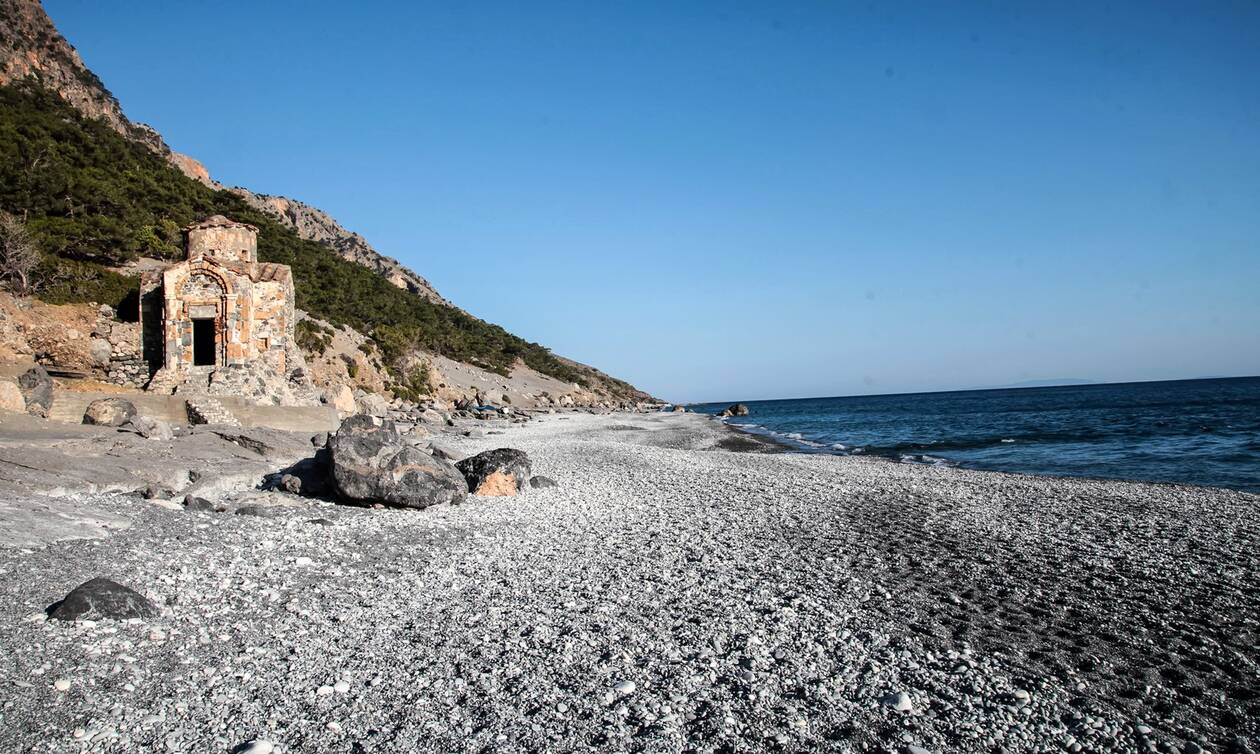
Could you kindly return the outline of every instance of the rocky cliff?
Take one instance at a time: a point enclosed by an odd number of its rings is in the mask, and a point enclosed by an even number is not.
[[[215,188],[225,188],[214,180],[205,166],[193,157],[172,151],[157,131],[147,125],[133,122],[126,117],[119,102],[84,63],[75,49],[57,30],[38,0],[0,0],[0,86],[33,77],[45,88],[56,93],[85,115],[104,122],[117,132],[161,155],[187,176]],[[450,305],[427,281],[395,260],[379,253],[360,235],[346,229],[324,211],[294,199],[254,193],[246,188],[229,189],[258,209],[269,214],[303,238],[327,246],[344,258],[373,270],[398,287],[442,304]]]
[[[515,336],[476,320],[447,301],[422,277],[391,258],[379,254],[361,235],[347,230],[325,211],[293,199],[255,193],[245,188],[225,188],[194,158],[173,152],[154,129],[128,120],[119,103],[59,32],[37,0],[0,0],[0,86],[33,79],[88,118],[102,123],[125,138],[144,147],[178,169],[184,175],[214,189],[231,192],[299,238],[329,250],[345,260],[372,272],[396,287],[471,320],[492,344],[511,341]],[[556,360],[541,347],[531,343],[517,343],[535,357],[529,364],[572,383],[564,390],[576,394],[590,392],[592,400],[645,400],[649,396],[595,369],[566,360]],[[450,380],[471,390],[480,387],[474,383],[494,384],[504,372],[504,364],[487,372],[479,359],[454,353],[478,365],[467,380]],[[424,321],[446,325],[455,336],[469,330],[445,315]],[[558,385],[531,385],[530,389],[557,390]],[[519,363],[508,372],[525,371],[525,366]],[[539,354],[547,354],[539,367]]]

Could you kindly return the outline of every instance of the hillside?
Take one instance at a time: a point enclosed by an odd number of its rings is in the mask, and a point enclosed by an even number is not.
[[[612,398],[638,400],[648,397],[626,383],[566,359],[452,306],[418,275],[372,249],[362,237],[345,229],[326,213],[292,199],[221,187],[195,159],[173,153],[153,129],[129,121],[112,95],[59,34],[38,3],[27,0],[0,0],[0,209],[22,218],[43,252],[41,298],[53,303],[102,302],[128,310],[138,287],[136,278],[127,274],[139,259],[174,260],[180,256],[180,227],[208,214],[221,214],[259,226],[259,257],[293,267],[299,308],[328,323],[348,326],[370,337],[385,364],[393,365],[418,349],[505,376],[520,363],[541,374]]]

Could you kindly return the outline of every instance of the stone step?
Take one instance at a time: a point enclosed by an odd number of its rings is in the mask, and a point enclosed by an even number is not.
[[[193,424],[209,424],[239,426],[239,422],[233,414],[217,400],[207,395],[194,395],[186,399],[189,422]]]

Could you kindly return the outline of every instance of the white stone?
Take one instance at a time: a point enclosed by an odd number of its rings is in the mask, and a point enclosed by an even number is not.
[[[64,692],[70,689],[72,684],[68,679],[61,678],[56,680],[53,685],[56,690]]]
[[[622,681],[616,684],[613,689],[617,694],[624,695],[628,695],[634,693],[637,688],[635,682],[626,680],[628,681]]]
[[[240,754],[272,754],[275,748],[274,743],[264,740],[255,740],[247,744],[245,748],[239,750]]]
[[[336,693],[343,694],[348,693],[350,689],[350,685],[346,680],[341,680],[336,683],[333,687],[333,689]]]

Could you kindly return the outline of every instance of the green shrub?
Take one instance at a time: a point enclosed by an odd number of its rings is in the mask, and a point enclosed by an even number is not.
[[[298,307],[334,325],[348,325],[372,337],[385,364],[392,364],[402,348],[417,347],[506,375],[518,358],[535,370],[564,381],[586,384],[582,373],[551,354],[549,350],[449,306],[436,304],[396,287],[367,268],[343,259],[326,246],[302,238],[229,191],[216,191],[184,175],[142,145],[129,141],[99,122],[86,119],[58,97],[29,82],[0,87],[0,208],[24,219],[32,236],[43,252],[51,283],[42,297],[62,303],[94,301],[113,304],[134,295],[136,281],[107,269],[143,256],[174,260],[181,256],[181,227],[213,213],[258,226],[260,259],[292,266]],[[302,342],[314,345],[309,331]]]

